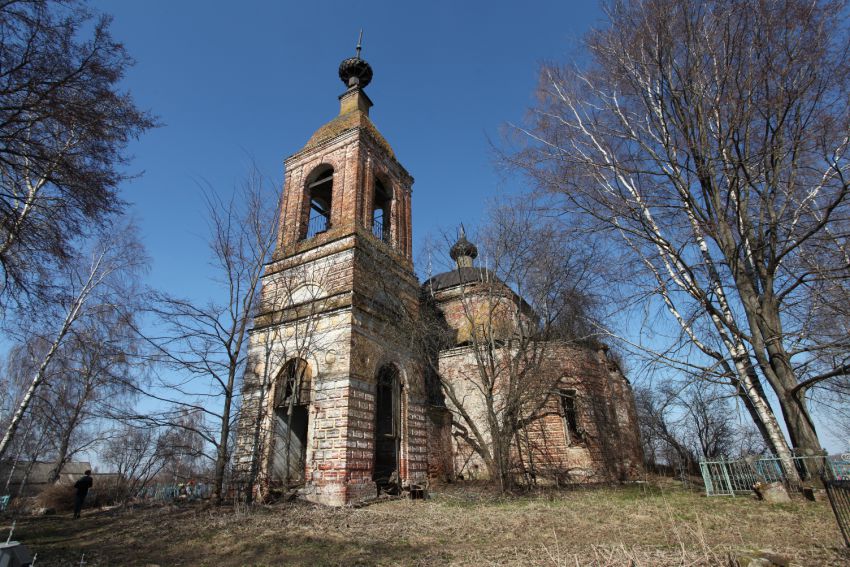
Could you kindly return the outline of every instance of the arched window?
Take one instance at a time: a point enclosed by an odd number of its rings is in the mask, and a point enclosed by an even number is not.
[[[390,214],[392,197],[391,193],[380,180],[376,180],[374,190],[373,210],[372,219],[372,230],[375,237],[386,242],[390,243],[391,229]]]
[[[581,443],[583,431],[579,423],[576,401],[576,391],[572,389],[559,389],[558,393],[564,428],[566,441],[568,446]]]
[[[308,177],[306,200],[309,204],[309,214],[304,238],[311,238],[328,230],[331,225],[331,215],[334,169],[329,166],[321,166]]]
[[[308,372],[308,366],[306,361],[299,358],[290,360],[285,364],[278,377],[278,382],[275,394],[275,407],[282,408],[288,407],[291,405],[304,405],[310,402],[310,398],[311,380]]]

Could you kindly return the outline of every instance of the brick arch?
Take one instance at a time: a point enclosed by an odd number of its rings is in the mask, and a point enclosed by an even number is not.
[[[300,377],[302,380],[301,386],[297,395],[299,399],[300,403],[308,403],[313,397],[313,385],[316,374],[316,368],[315,363],[300,357],[293,356],[289,358],[282,364],[274,375],[274,379],[272,383],[273,389],[268,400],[275,406],[286,397],[287,385],[287,381],[291,379],[291,373],[296,371],[303,373]]]
[[[376,382],[379,371],[384,367],[390,365],[395,367],[398,373],[399,379],[402,385],[406,390],[409,386],[409,379],[405,364],[395,356],[387,355],[383,355],[377,359],[376,363],[371,367],[371,376]]]
[[[393,219],[393,212],[397,198],[397,188],[391,176],[382,167],[376,167],[372,177],[372,186],[369,192],[371,201],[368,206],[370,221],[378,222],[376,217],[380,216],[380,227],[372,226],[373,236],[393,246],[393,233],[396,229]],[[383,191],[381,195],[378,194],[378,187],[379,183]],[[379,209],[383,212],[379,215],[375,213]]]
[[[299,230],[298,236],[300,240],[312,237],[331,228],[334,217],[334,212],[339,206],[340,183],[338,179],[339,169],[325,160],[311,167],[308,174],[301,179]],[[326,181],[330,173],[330,182]]]
[[[271,483],[285,485],[291,482],[302,483],[306,480],[306,466],[309,461],[310,410],[311,402],[315,398],[314,389],[315,367],[311,367],[310,362],[301,357],[290,357],[280,367],[275,375],[268,402],[269,408],[267,430],[271,433],[267,443],[266,469]],[[300,383],[296,384],[296,378],[300,378]]]
[[[389,213],[391,230],[391,236],[387,241],[396,249],[404,254],[408,254],[407,247],[407,242],[410,230],[407,209],[408,205],[403,177],[395,168],[380,161],[374,162],[372,177],[381,181],[390,194],[391,200]]]
[[[285,298],[285,306],[291,306],[314,301],[326,297],[328,294],[327,290],[323,287],[321,282],[314,279],[309,279],[298,284]]]

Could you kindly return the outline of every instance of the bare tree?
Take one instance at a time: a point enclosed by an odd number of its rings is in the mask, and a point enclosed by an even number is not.
[[[794,447],[806,453],[821,450],[806,402],[807,389],[849,369],[841,363],[809,376],[802,369],[821,345],[815,342],[798,309],[813,279],[846,279],[848,262],[838,254],[819,254],[819,248],[833,246],[847,212],[847,157],[850,116],[846,103],[849,77],[847,26],[835,24],[846,15],[842,2],[822,1],[738,2],[649,0],[641,2],[613,2],[609,7],[609,26],[586,37],[586,63],[562,67],[545,66],[541,75],[540,98],[531,127],[522,130],[534,143],[518,159],[577,221],[615,241],[632,256],[631,273],[640,273],[670,314],[683,339],[674,350],[684,356],[673,362],[695,373],[723,380],[735,387],[773,450],[781,456],[790,477],[795,478],[787,443],[761,387],[761,377],[775,393]],[[670,362],[672,349],[659,349],[657,358]],[[846,349],[846,336],[837,337],[834,345]],[[817,266],[807,265],[806,257],[817,254]]]
[[[494,209],[490,224],[479,236],[482,242],[481,269],[459,263],[457,269],[458,295],[450,299],[434,292],[435,304],[427,307],[420,320],[420,339],[426,350],[424,354],[454,416],[455,434],[478,455],[501,490],[508,490],[512,485],[512,454],[518,433],[538,416],[562,376],[548,367],[558,348],[590,339],[588,289],[592,281],[590,254],[573,249],[570,241],[555,233],[553,225],[535,214],[532,207],[519,206]],[[447,366],[440,363],[440,350],[459,345],[463,350],[451,355],[463,358]],[[446,316],[456,319],[447,325],[457,332],[446,332]],[[424,288],[433,292],[433,279]],[[460,257],[470,252],[457,250]]]
[[[111,438],[105,442],[100,452],[103,462],[118,475],[119,499],[124,500],[135,497],[156,480],[159,475],[167,470],[174,479],[194,478],[194,464],[197,459],[201,444],[192,441],[192,435],[187,435],[187,430],[183,427],[160,428],[138,427],[131,424],[126,424],[114,432]]]
[[[726,392],[720,392],[717,388],[689,387],[677,396],[678,405],[684,413],[686,438],[689,445],[705,458],[714,458],[731,455],[733,448],[734,438],[736,434],[735,419],[732,409],[728,403],[728,396]]]
[[[28,321],[16,331],[23,333],[24,341],[38,340],[44,347],[38,350],[39,358],[32,368],[32,373],[20,398],[0,419],[5,431],[0,444],[0,460],[4,457],[20,424],[46,382],[50,379],[52,369],[70,338],[98,318],[113,313],[121,313],[126,303],[136,292],[137,277],[146,266],[146,255],[136,239],[133,227],[125,225],[103,232],[70,264],[67,279],[56,277],[50,296],[34,305]]]
[[[689,473],[694,471],[698,456],[687,443],[676,425],[678,418],[671,415],[674,409],[675,396],[649,388],[638,388],[635,393],[638,418],[644,455],[648,466],[656,468],[660,465],[667,465],[671,467],[680,467]]]
[[[251,350],[246,371],[244,393],[240,419],[240,431],[250,432],[250,461],[245,482],[247,486],[246,500],[250,505],[256,494],[264,498],[274,480],[275,468],[282,469],[284,487],[302,481],[304,463],[291,460],[296,451],[293,445],[293,423],[296,407],[307,403],[310,387],[307,362],[329,347],[322,333],[316,331],[321,321],[332,263],[315,262],[286,268],[265,282],[261,300],[256,313],[260,326],[251,331]]]
[[[214,281],[221,286],[222,298],[203,303],[159,293],[153,294],[150,309],[156,320],[156,333],[143,332],[160,361],[180,373],[178,379],[165,379],[161,385],[166,394],[147,393],[162,400],[174,403],[174,409],[164,413],[135,417],[159,425],[178,425],[173,418],[180,415],[179,408],[185,408],[206,416],[199,424],[194,422],[191,429],[214,448],[213,499],[220,503],[223,497],[224,481],[231,452],[230,439],[236,416],[235,403],[239,390],[238,382],[245,370],[248,339],[259,294],[259,282],[272,251],[277,234],[276,210],[274,206],[279,200],[278,193],[255,169],[240,189],[226,202],[211,191],[206,194]],[[176,400],[168,392],[181,394]]]
[[[51,435],[54,440],[55,464],[50,476],[51,481],[58,480],[63,466],[77,454],[99,442],[108,432],[104,422],[117,413],[121,413],[138,389],[139,355],[139,338],[132,330],[137,308],[133,299],[129,297],[119,312],[115,310],[99,312],[72,331],[54,360],[50,376],[40,394],[52,407],[49,417]]]
[[[758,441],[759,434],[753,428],[742,423],[729,398],[735,398],[724,386],[707,384],[699,381],[681,383],[668,383],[656,388],[644,387],[636,389],[636,400],[645,458],[650,466],[663,464],[682,469],[691,474],[698,474],[697,465],[700,459],[714,459],[722,457],[737,457],[758,454],[764,451],[764,445]]]
[[[9,465],[8,475],[6,479],[0,479],[4,484],[3,494],[12,494],[11,482],[17,470],[20,479],[17,494],[22,495],[30,474],[36,463],[47,460],[51,451],[50,420],[51,407],[48,400],[41,396],[37,396],[22,421],[18,433],[10,443],[5,462]],[[2,415],[11,415],[20,402],[29,385],[31,379],[38,367],[48,346],[37,340],[13,345],[10,349],[0,383],[0,392],[2,392]]]
[[[108,16],[98,15],[78,1],[19,0],[0,3],[0,184],[0,270],[3,278],[0,305],[23,292],[35,292],[52,280],[51,274],[59,264],[73,257],[74,241],[93,227],[103,226],[123,205],[116,188],[127,177],[121,168],[127,161],[124,151],[128,142],[156,124],[152,117],[136,107],[130,95],[118,87],[132,61],[122,45],[110,37]]]

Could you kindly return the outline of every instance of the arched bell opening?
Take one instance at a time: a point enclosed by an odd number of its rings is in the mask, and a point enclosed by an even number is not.
[[[274,406],[274,436],[272,462],[272,479],[287,486],[295,486],[305,483],[307,439],[309,417],[308,408],[310,400],[311,382],[307,362],[302,359],[291,359],[284,366],[279,374],[275,385]]]
[[[379,492],[397,493],[401,488],[400,469],[401,436],[402,432],[401,422],[402,386],[398,368],[392,364],[387,364],[378,369],[376,393],[375,450],[373,477]]]
[[[379,180],[375,180],[372,221],[372,231],[374,237],[387,243],[391,243],[391,210],[392,196],[391,192],[384,183]]]
[[[333,185],[334,169],[330,166],[324,165],[319,167],[310,174],[305,188],[306,194],[305,202],[308,206],[307,223],[300,234],[302,239],[309,239],[330,229],[333,194]]]

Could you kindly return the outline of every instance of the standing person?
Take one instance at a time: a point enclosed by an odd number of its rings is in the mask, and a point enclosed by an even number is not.
[[[91,476],[91,470],[86,470],[83,477],[82,477],[76,482],[74,486],[76,490],[74,510],[74,519],[79,518],[82,507],[88,491],[93,486],[93,480]]]

